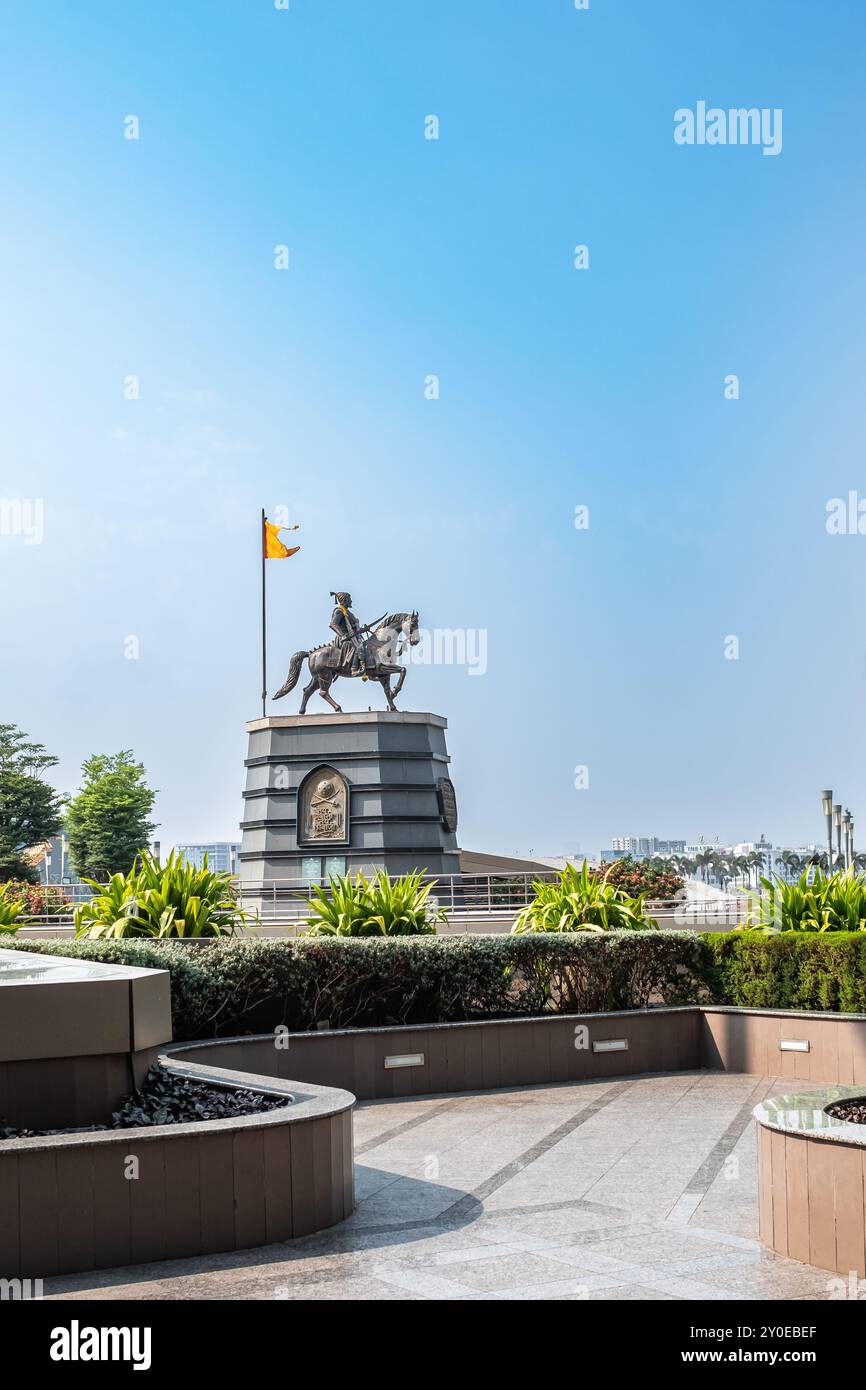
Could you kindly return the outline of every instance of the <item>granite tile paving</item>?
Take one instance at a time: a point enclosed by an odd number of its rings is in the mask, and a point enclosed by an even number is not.
[[[754,1104],[790,1084],[773,1078],[699,1071],[362,1104],[355,1110],[356,1210],[351,1219],[317,1236],[252,1250],[46,1280],[45,1294],[53,1299],[446,1300],[525,1300],[828,1299],[832,1275],[768,1252],[758,1243]]]

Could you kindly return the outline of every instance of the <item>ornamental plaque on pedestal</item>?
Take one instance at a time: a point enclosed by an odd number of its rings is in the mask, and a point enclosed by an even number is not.
[[[382,867],[394,875],[419,869],[434,876],[459,873],[456,794],[449,773],[445,718],[434,714],[383,710],[358,713],[272,716],[249,722],[240,867],[242,881],[247,885],[275,879],[314,880],[336,873],[372,872]]]
[[[299,845],[306,847],[334,845],[347,845],[349,841],[349,783],[334,767],[323,765],[309,772],[299,787],[297,797],[297,829]]]

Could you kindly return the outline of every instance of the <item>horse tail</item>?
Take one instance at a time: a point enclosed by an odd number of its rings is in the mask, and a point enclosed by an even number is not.
[[[297,683],[303,661],[310,653],[304,650],[297,652],[292,656],[288,675],[284,684],[273,696],[274,701],[291,692]]]

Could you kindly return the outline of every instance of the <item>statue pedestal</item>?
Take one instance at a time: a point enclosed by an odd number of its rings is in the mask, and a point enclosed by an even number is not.
[[[459,873],[456,800],[449,776],[444,717],[429,713],[374,711],[267,717],[249,722],[240,871],[244,886],[275,879],[319,879],[338,872],[369,873],[383,867],[393,875],[418,869],[436,875]]]

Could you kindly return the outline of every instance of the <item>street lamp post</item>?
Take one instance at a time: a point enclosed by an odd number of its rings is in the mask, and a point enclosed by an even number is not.
[[[846,807],[843,817],[843,824],[845,836],[845,858],[846,868],[850,869],[852,864],[851,845],[851,815],[850,810]]]
[[[853,869],[855,862],[854,827],[854,817],[850,815],[850,861]]]
[[[826,819],[826,828],[828,851],[828,873],[832,871],[833,846],[832,836],[833,793],[830,789],[822,791],[822,806],[824,815]]]
[[[836,832],[837,852],[837,864],[842,858],[842,849],[841,845],[842,833],[842,808],[841,804],[834,804],[833,809],[834,820]]]

